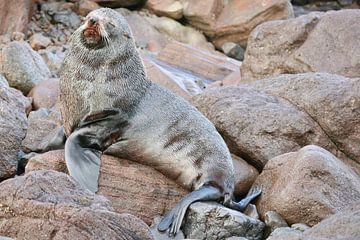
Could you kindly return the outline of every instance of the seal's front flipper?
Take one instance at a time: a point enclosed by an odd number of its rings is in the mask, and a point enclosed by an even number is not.
[[[53,137],[41,150],[41,152],[45,152],[47,151],[54,150],[63,149],[65,145],[66,138],[63,125],[57,130],[57,131]]]
[[[158,231],[165,231],[169,228],[169,235],[176,235],[180,228],[184,217],[187,210],[191,203],[198,201],[219,200],[222,196],[222,195],[218,188],[210,186],[204,186],[199,189],[192,192],[185,196],[161,221],[158,226]]]
[[[95,193],[98,189],[98,179],[100,171],[100,165],[101,163],[100,158],[101,154],[100,147],[96,139],[96,135],[92,134],[91,129],[84,128],[76,131],[70,135],[66,142],[65,147],[65,158],[68,170],[71,176],[79,183],[91,191]]]
[[[261,187],[257,186],[256,186],[249,191],[246,197],[239,202],[234,202],[229,194],[224,197],[224,206],[228,207],[232,209],[239,210],[237,211],[243,212],[249,203],[254,199],[261,194],[262,190]]]

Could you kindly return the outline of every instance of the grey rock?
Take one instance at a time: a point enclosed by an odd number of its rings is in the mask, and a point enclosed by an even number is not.
[[[31,36],[29,40],[31,47],[35,50],[43,49],[50,45],[51,43],[51,42],[50,38],[47,37],[40,33],[35,33],[35,34]]]
[[[45,146],[51,139],[56,132],[57,129],[61,126],[62,122],[60,113],[57,109],[53,108],[53,109],[40,108],[39,110],[31,112],[28,117],[29,125],[25,139],[22,142],[22,147],[25,152],[36,152],[42,150]]]
[[[47,79],[51,77],[50,71],[40,55],[31,48],[30,45],[25,42],[19,42],[15,41],[8,44],[2,51],[2,57],[0,61],[0,73],[3,73],[8,81],[10,86],[18,89],[22,91],[25,95],[38,83]]]
[[[264,223],[256,219],[251,218],[237,211],[225,207],[217,203],[211,202],[198,202],[191,205],[188,210],[183,230],[187,238],[204,239],[210,240],[215,239],[224,239],[230,237],[244,237],[250,240],[261,239],[263,230],[265,226]]]
[[[319,240],[317,239],[304,239],[301,231],[299,231],[289,227],[282,227],[274,230],[267,239],[268,240]]]
[[[75,13],[71,11],[63,11],[61,12],[57,12],[53,17],[54,21],[57,23],[61,23],[69,27],[76,28],[80,26],[81,22],[80,17]]]
[[[161,217],[156,217],[153,222],[151,226],[150,225],[150,230],[155,239],[156,240],[180,240],[185,239],[185,237],[182,231],[180,229],[179,232],[175,235],[177,236],[169,237],[168,232],[169,231],[163,232],[159,232],[157,229],[158,224],[159,224],[162,219]]]
[[[308,224],[300,223],[294,223],[296,224],[292,224],[291,227],[292,228],[296,230],[298,230],[302,232],[304,232],[306,230],[310,229],[310,226],[306,225]]]
[[[256,205],[252,204],[249,204],[245,209],[243,213],[248,216],[255,219],[259,219],[259,216]]]
[[[221,48],[224,53],[228,56],[232,58],[234,58],[240,61],[242,61],[244,58],[245,51],[239,44],[231,42],[227,42],[223,44]]]
[[[288,225],[286,221],[281,217],[281,215],[274,211],[269,211],[265,213],[265,222],[266,226],[265,231],[265,236],[267,236],[276,229],[279,228],[284,227],[288,227]]]
[[[7,83],[4,77],[0,77],[0,181],[14,175],[15,173],[17,161],[17,154],[20,149],[22,140],[25,136],[28,125],[26,115],[26,107],[30,104],[28,99],[23,96],[21,92],[13,88],[8,87]]]
[[[47,48],[39,50],[38,53],[41,55],[45,62],[47,64],[53,75],[58,76],[61,66],[63,60],[65,55],[65,52],[62,47],[51,46]]]

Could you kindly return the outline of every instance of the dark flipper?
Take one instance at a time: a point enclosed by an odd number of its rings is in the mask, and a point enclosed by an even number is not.
[[[228,207],[232,209],[239,210],[237,211],[243,212],[249,203],[254,199],[261,194],[262,190],[261,187],[257,186],[256,186],[249,191],[246,197],[239,202],[235,202],[232,200],[232,196],[228,195],[225,196],[224,201],[224,206]]]
[[[199,189],[192,192],[185,196],[161,221],[158,226],[158,231],[165,231],[169,228],[169,235],[176,235],[180,228],[187,209],[191,203],[198,201],[219,200],[222,196],[222,195],[218,188],[210,186],[204,186]]]

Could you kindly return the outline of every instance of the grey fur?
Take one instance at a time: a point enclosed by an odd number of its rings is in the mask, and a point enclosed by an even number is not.
[[[224,141],[211,122],[185,100],[169,91],[153,83],[147,78],[142,61],[136,49],[130,29],[125,19],[116,11],[109,9],[101,9],[91,12],[86,19],[94,17],[100,20],[103,25],[107,39],[94,48],[88,46],[81,35],[85,25],[81,27],[74,33],[63,64],[60,85],[61,110],[64,121],[65,134],[69,137],[65,146],[67,164],[71,175],[85,186],[95,191],[99,172],[99,153],[103,152],[142,163],[153,167],[186,188],[193,190],[200,190],[185,198],[177,207],[181,210],[181,216],[174,210],[161,225],[166,228],[173,223],[172,233],[176,234],[181,225],[182,218],[187,207],[191,202],[206,199],[219,200],[219,196],[226,196],[232,199],[234,184],[234,171],[229,151]],[[110,21],[116,27],[107,26]],[[82,161],[91,162],[85,166]],[[213,186],[219,191],[214,193]]]

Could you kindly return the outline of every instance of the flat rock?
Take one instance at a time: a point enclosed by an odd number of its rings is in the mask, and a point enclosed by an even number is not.
[[[59,93],[59,80],[54,78],[55,79],[52,79],[46,80],[38,84],[33,88],[31,90],[28,95],[29,98],[30,96],[33,100],[32,105],[33,105],[33,109],[36,110],[40,108],[47,108],[49,109],[53,107],[56,103],[58,99]]]
[[[148,0],[146,3],[145,7],[159,16],[164,16],[169,17],[175,19],[181,19],[183,16],[183,6],[181,2],[182,1],[170,0]]]
[[[102,196],[98,196],[83,188],[73,180],[66,174],[53,171],[35,171],[23,176],[7,180],[0,184],[2,190],[0,194],[0,218],[3,222],[0,226],[0,234],[18,239],[133,239],[153,239],[149,229],[144,222],[134,216],[127,214],[118,214],[114,212],[108,200]]]
[[[26,114],[26,108],[30,103],[28,99],[22,95],[20,91],[9,87],[4,77],[0,73],[0,144],[0,181],[15,174],[17,160],[17,154],[21,147],[21,141],[25,136],[28,125]]]
[[[348,163],[360,174],[360,127],[360,113],[359,109],[360,103],[360,78],[348,78],[332,74],[322,73],[303,73],[305,74],[282,75],[261,81],[256,81],[247,86],[263,91],[269,94],[281,97],[287,100],[292,104],[306,113],[314,120],[315,120],[330,139],[337,147],[338,151],[332,151],[335,155]],[[322,146],[329,150],[326,146]]]
[[[192,98],[192,102],[216,127],[219,132],[223,137],[231,152],[257,167],[260,171],[269,159],[287,152],[296,150],[308,144],[315,143],[337,152],[337,148],[329,139],[317,123],[307,114],[285,100],[279,97],[267,94],[249,87],[235,86],[230,86],[219,88],[211,88]]]
[[[230,237],[244,237],[250,240],[262,239],[262,232],[265,226],[265,224],[257,219],[251,218],[237,211],[225,207],[217,203],[209,202],[197,202],[190,205],[184,226],[184,232],[187,238],[200,239],[207,239],[211,240],[218,239],[224,239]]]
[[[0,30],[0,35],[5,34],[10,34],[10,35],[14,32],[23,32],[25,33],[27,29],[27,25],[30,19],[33,6],[34,2],[33,0],[9,0],[5,1],[0,1],[0,23],[1,21]]]
[[[210,81],[216,81],[223,80],[225,77],[234,72],[237,72],[240,66],[240,62],[230,58],[225,55],[217,53],[213,51],[209,51],[191,46],[189,45],[176,42],[172,42],[167,44],[163,50],[158,54],[157,59],[177,67],[190,71],[190,72]]]
[[[284,73],[325,72],[337,74],[350,77],[360,77],[360,51],[358,47],[360,44],[360,28],[358,24],[360,20],[360,12],[357,10],[342,10],[340,11],[332,11],[324,14],[316,12],[293,19],[288,20],[267,22],[260,25],[252,32],[249,38],[248,45],[241,71],[243,80],[250,81],[261,79],[271,76],[275,76]]]
[[[8,81],[10,86],[18,89],[22,91],[25,95],[37,84],[45,80],[49,79],[51,75],[50,71],[40,55],[31,48],[30,45],[25,42],[14,41],[10,43],[3,48],[0,60],[0,73],[3,73]]]
[[[257,208],[262,218],[267,211],[272,210],[278,213],[290,224],[302,222],[312,226],[333,214],[339,212],[347,206],[360,202],[360,177],[341,161],[329,152],[324,149],[314,145],[310,145],[303,148],[296,152],[292,152],[284,154],[269,160],[262,172],[257,179],[254,184],[262,186],[263,191],[257,202]]]
[[[267,1],[255,0],[231,1],[211,0],[203,0],[201,1],[183,1],[184,8],[183,12],[184,16],[189,22],[193,26],[204,32],[212,41],[219,50],[225,42],[234,42],[246,45],[247,39],[251,31],[259,24],[266,21],[278,19],[287,19],[293,17],[293,11],[289,0],[271,0]]]

